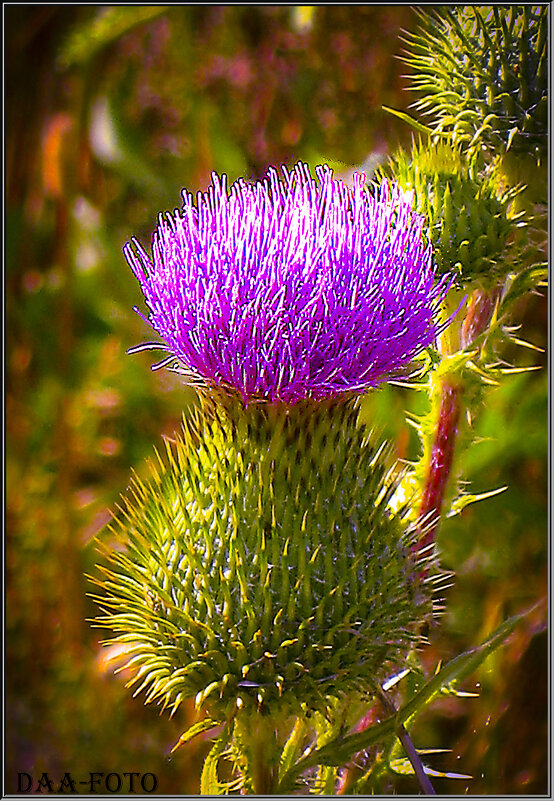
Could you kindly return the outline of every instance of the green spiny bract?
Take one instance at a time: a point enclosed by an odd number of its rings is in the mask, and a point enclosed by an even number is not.
[[[401,149],[392,157],[386,170],[403,189],[414,192],[414,207],[428,221],[435,262],[440,273],[447,273],[456,268],[463,283],[488,276],[493,280],[498,277],[499,270],[507,268],[503,255],[510,235],[520,223],[512,208],[516,190],[500,189],[500,181],[494,172],[478,173],[474,162],[467,160],[458,148],[444,143],[425,144],[414,142],[411,154]]]
[[[454,141],[470,146],[486,143],[495,154],[511,149],[534,154],[538,161],[547,149],[548,90],[548,8],[547,4],[540,6],[523,5],[499,6],[442,6],[420,12],[424,24],[416,34],[409,34],[407,41],[411,51],[403,58],[415,71],[412,88],[422,95],[413,106],[434,118],[434,132],[442,132],[452,136]]]
[[[184,420],[182,432],[152,467],[148,483],[136,479],[115,528],[120,546],[106,549],[110,564],[99,583],[105,593],[96,598],[107,613],[96,622],[116,632],[115,641],[125,644],[139,689],[147,689],[146,699],[175,709],[189,696],[215,720],[230,719],[238,710],[268,711],[277,716],[324,709],[330,700],[350,692],[368,691],[403,659],[419,638],[421,624],[431,616],[434,578],[421,579],[421,563],[426,560],[426,576],[432,573],[433,558],[413,555],[414,536],[389,507],[398,482],[358,420],[358,401],[301,402],[293,406],[251,403],[246,409],[238,400],[204,399],[193,415]]]

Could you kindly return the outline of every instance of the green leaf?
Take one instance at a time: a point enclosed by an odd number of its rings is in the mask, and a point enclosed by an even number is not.
[[[445,686],[460,682],[478,668],[490,654],[495,651],[513,631],[524,614],[511,617],[506,621],[482,644],[454,658],[446,665],[421,688],[410,701],[393,716],[361,732],[341,738],[337,738],[298,761],[282,779],[279,789],[288,786],[294,778],[315,765],[324,764],[340,766],[346,764],[359,752],[382,741],[395,732],[419,713],[438,695]]]
[[[411,719],[433,700],[441,691],[444,686],[454,683],[458,683],[475,671],[494,650],[501,645],[504,641],[513,631],[524,615],[517,615],[508,619],[493,633],[489,639],[480,645],[461,654],[453,659],[422,688],[396,715],[398,725],[407,723]]]
[[[403,758],[392,761],[389,766],[394,773],[401,775],[414,775],[415,771],[410,762],[407,758]],[[432,777],[456,779],[472,779],[470,775],[438,771],[423,765],[426,776],[427,775]]]
[[[196,723],[187,729],[181,736],[176,744],[171,750],[171,754],[183,745],[188,742],[196,736],[220,725],[221,724],[217,721],[207,718]]]
[[[200,786],[200,795],[219,795],[225,793],[226,786],[218,780],[217,769],[218,763],[227,745],[229,737],[228,726],[215,742],[205,759],[201,775]]]
[[[382,106],[383,110],[399,118],[408,124],[413,128],[428,135],[432,135],[433,133],[432,129],[419,122],[406,113],[391,108],[386,106]]]
[[[545,264],[537,264],[523,270],[516,275],[502,301],[500,308],[502,314],[519,298],[523,295],[539,286],[543,285],[548,276],[548,266]]]
[[[297,718],[293,728],[282,750],[279,768],[279,779],[293,766],[295,758],[300,750],[306,731],[306,727],[305,723],[301,718]]]

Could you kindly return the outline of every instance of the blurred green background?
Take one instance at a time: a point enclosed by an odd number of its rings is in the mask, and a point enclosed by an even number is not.
[[[6,631],[6,793],[17,791],[17,773],[87,776],[90,771],[155,773],[160,794],[197,793],[200,766],[207,742],[192,743],[168,759],[170,749],[193,716],[191,704],[171,721],[124,689],[125,675],[114,675],[99,633],[86,620],[96,614],[85,573],[95,572],[95,536],[102,531],[135,469],[138,473],[163,434],[172,435],[190,398],[175,375],[148,370],[154,354],[125,355],[127,349],[151,336],[132,308],[142,300],[120,248],[133,234],[148,246],[158,212],[179,207],[182,187],[195,191],[208,186],[211,170],[258,179],[269,164],[327,161],[344,175],[360,164],[368,168],[400,144],[409,145],[411,133],[402,122],[380,110],[382,104],[406,111],[411,100],[400,60],[402,30],[415,27],[415,15],[408,6],[255,6],[121,7],[16,5],[5,7],[6,103],[6,421],[7,440]],[[422,657],[429,669],[484,639],[503,618],[547,598],[547,383],[545,354],[519,350],[503,354],[519,364],[541,364],[543,370],[508,377],[502,386],[489,392],[474,424],[483,440],[459,460],[458,468],[476,492],[507,485],[507,491],[445,522],[440,535],[443,563],[458,574],[447,596],[446,612]],[[438,700],[411,731],[416,747],[452,749],[427,759],[435,769],[473,775],[472,781],[434,780],[439,794],[542,793],[547,789],[547,641],[544,602],[468,685],[479,697]],[[422,397],[407,389],[388,387],[366,398],[367,413],[395,444],[400,458],[416,458],[418,441],[404,419],[404,411],[421,409]],[[518,306],[523,338],[546,347],[547,305],[544,297],[532,296]],[[417,793],[415,782],[400,778],[390,790]]]

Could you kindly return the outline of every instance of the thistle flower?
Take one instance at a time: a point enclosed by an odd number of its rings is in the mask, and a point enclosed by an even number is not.
[[[305,165],[299,163],[290,173],[283,169],[283,182],[272,168],[264,182],[250,185],[240,180],[227,191],[225,178],[213,177],[213,185],[196,199],[184,192],[182,212],[160,217],[151,259],[136,240],[126,246],[125,255],[141,285],[149,311],[147,320],[165,344],[149,343],[140,347],[164,347],[171,355],[160,364],[172,363],[194,381],[235,390],[247,404],[253,400],[296,402],[304,398],[321,399],[347,392],[367,389],[390,377],[433,341],[438,334],[437,311],[448,287],[448,277],[435,282],[431,249],[423,238],[424,219],[412,211],[410,197],[386,181],[372,191],[364,185],[364,175],[355,175],[353,190],[335,178],[327,167],[317,167],[318,185]]]
[[[115,640],[125,644],[137,689],[174,712],[188,696],[211,717],[207,725],[225,723],[218,754],[231,742],[246,789],[267,791],[267,785],[247,777],[249,761],[275,763],[275,732],[288,716],[328,711],[337,699],[371,694],[386,672],[401,663],[433,613],[433,592],[439,577],[432,551],[414,552],[415,535],[391,504],[399,482],[385,455],[359,418],[359,392],[396,372],[434,339],[443,326],[437,315],[450,281],[448,275],[435,282],[431,251],[423,236],[424,220],[411,209],[411,197],[386,182],[372,194],[358,175],[351,190],[324,168],[318,168],[319,187],[302,164],[279,181],[275,170],[260,184],[236,183],[228,194],[222,179],[194,201],[186,194],[182,213],[160,219],[151,260],[136,241],[125,253],[141,284],[149,310],[149,322],[162,338],[173,362],[201,387],[197,407],[183,420],[183,429],[143,482],[136,478],[113,529],[121,544],[108,550],[99,602],[106,612],[97,623],[115,632]],[[256,742],[263,720],[268,742]]]

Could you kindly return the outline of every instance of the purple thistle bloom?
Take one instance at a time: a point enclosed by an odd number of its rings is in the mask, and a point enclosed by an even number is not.
[[[195,198],[183,191],[183,212],[159,217],[159,228],[153,239],[152,260],[135,239],[123,251],[141,286],[150,313],[146,320],[165,342],[161,344],[148,343],[137,348],[160,347],[172,354],[156,367],[175,362],[183,373],[208,385],[231,388],[240,393],[245,403],[255,400],[295,402],[305,398],[322,399],[340,393],[365,390],[398,373],[399,369],[434,341],[441,328],[436,318],[439,306],[452,280],[446,276],[436,283],[430,247],[423,237],[424,219],[412,211],[411,197],[396,186],[385,182],[370,192],[361,173],[354,176],[352,189],[334,177],[329,167],[316,167],[319,184],[301,162],[290,172],[283,168],[284,181],[272,167],[264,181],[251,184],[239,179],[227,192],[226,177],[213,176],[213,185]]]

